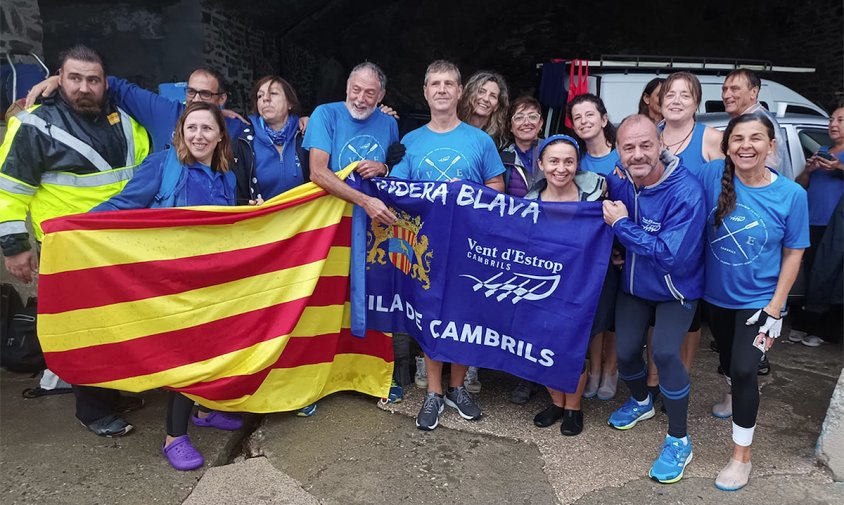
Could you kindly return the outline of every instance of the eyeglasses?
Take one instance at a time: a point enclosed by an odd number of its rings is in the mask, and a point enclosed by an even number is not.
[[[527,120],[534,123],[539,121],[541,119],[541,115],[538,113],[531,113],[527,114],[517,114],[512,117],[512,121],[517,124],[523,123]]]
[[[199,90],[189,87],[186,91],[187,97],[193,99],[198,94],[202,100],[209,100],[216,96],[226,94],[222,92],[215,93],[208,90]]]

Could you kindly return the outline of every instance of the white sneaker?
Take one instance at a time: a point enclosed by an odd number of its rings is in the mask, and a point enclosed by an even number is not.
[[[594,374],[589,373],[588,376],[587,383],[584,389],[582,396],[587,399],[595,397],[597,395],[600,384],[601,374]]]
[[[616,394],[617,388],[618,374],[617,372],[613,374],[602,374],[601,384],[597,392],[597,396],[600,400],[607,401],[613,398]]]
[[[805,332],[798,330],[792,329],[788,336],[788,340],[792,342],[797,343],[801,342],[808,334]]]
[[[724,419],[728,418],[732,416],[732,397],[731,393],[727,393],[725,397],[721,402],[714,404],[711,411],[712,415],[718,418]]]
[[[752,463],[743,463],[731,458],[727,465],[718,473],[715,484],[718,489],[726,491],[735,491],[740,489],[747,485],[752,467]]]
[[[468,369],[464,378],[464,387],[471,393],[476,394],[480,392],[482,388],[481,382],[479,381],[478,374],[478,368],[471,366]]]
[[[810,347],[817,347],[823,344],[824,340],[817,336],[813,335],[808,335],[803,337],[801,341],[803,345]]]
[[[416,365],[416,371],[414,381],[417,387],[423,389],[427,389],[428,382],[426,365],[425,362],[424,357],[420,356],[415,357]]]

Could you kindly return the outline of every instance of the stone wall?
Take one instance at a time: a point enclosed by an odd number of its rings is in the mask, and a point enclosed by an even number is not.
[[[227,7],[217,0],[206,0],[202,2],[203,48],[205,65],[220,71],[228,82],[229,90],[229,107],[245,112],[249,107],[249,94],[254,83],[263,75],[279,73],[280,53],[276,35],[262,26],[257,19],[244,15],[234,7]]]
[[[665,55],[766,60],[782,66],[815,66],[819,71],[808,75],[762,75],[793,87],[829,110],[836,106],[844,77],[844,39],[841,1],[807,0],[797,8],[789,0],[771,0],[767,2],[698,2],[678,8],[675,0],[656,0],[647,3],[606,1],[599,4],[584,2],[547,2],[539,0],[430,1],[401,0],[389,3],[358,4],[358,11],[351,14],[333,7],[307,19],[282,35],[282,71],[294,81],[307,101],[319,99],[317,90],[326,88],[324,80],[330,78],[335,95],[343,90],[334,83],[335,77],[287,63],[289,53],[295,54],[294,62],[339,64],[346,73],[354,64],[366,58],[381,64],[391,81],[386,101],[403,108],[425,108],[420,89],[425,66],[435,58],[448,58],[458,63],[466,77],[478,69],[495,69],[506,76],[513,95],[534,91],[538,82],[536,64],[554,58],[599,58],[602,54]]]
[[[115,73],[129,77],[152,89],[160,82],[185,79],[190,70],[203,63],[219,68],[232,84],[231,107],[244,108],[252,82],[265,73],[280,73],[294,84],[306,107],[342,98],[346,72],[365,58],[381,65],[389,76],[387,102],[403,109],[426,109],[420,90],[425,65],[436,58],[450,58],[467,74],[486,67],[504,73],[514,94],[533,91],[539,82],[536,64],[554,58],[597,58],[603,54],[677,55],[768,60],[782,66],[815,66],[819,71],[809,75],[763,75],[790,86],[830,110],[840,101],[844,76],[844,7],[839,0],[806,0],[798,5],[789,0],[696,2],[679,9],[675,0],[654,0],[643,7],[641,3],[607,0],[597,9],[594,3],[496,0],[431,0],[424,2],[412,0],[353,2],[346,0],[255,0],[247,3],[237,0],[83,0],[70,3],[63,0],[40,0],[45,30],[44,51],[53,58],[59,49],[77,41],[88,42],[107,54]],[[31,4],[33,0],[6,0],[5,4]]]
[[[83,43],[99,51],[103,56],[110,74],[120,76],[156,92],[160,83],[186,80],[189,71],[203,61],[203,32],[199,0],[164,0],[143,2],[121,1],[105,2],[94,0],[67,2],[63,0],[41,0],[40,4],[45,30],[44,50],[50,68],[55,70],[58,54],[64,49],[76,43]]]
[[[42,23],[37,0],[4,0],[0,5],[0,52],[5,52],[11,49],[16,49],[27,52],[34,52],[39,55],[43,54],[42,42],[43,36]]]

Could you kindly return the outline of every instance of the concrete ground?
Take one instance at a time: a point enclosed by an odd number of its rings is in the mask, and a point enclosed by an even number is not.
[[[730,455],[730,421],[713,418],[708,409],[726,390],[722,379],[715,372],[717,357],[709,349],[706,333],[693,370],[689,425],[695,456],[682,482],[664,487],[645,478],[649,465],[657,455],[667,422],[662,413],[627,432],[614,431],[605,425],[608,414],[622,402],[623,386],[614,401],[584,400],[585,431],[578,437],[561,437],[558,425],[543,430],[532,426],[532,416],[546,406],[547,394],[539,394],[524,408],[508,403],[508,394],[516,379],[486,369],[480,374],[485,388],[477,397],[486,414],[480,422],[466,422],[448,408],[437,431],[427,433],[416,430],[413,419],[421,403],[422,392],[411,385],[402,404],[379,410],[374,399],[355,394],[337,394],[321,401],[315,417],[300,419],[289,413],[250,418],[254,421],[242,432],[228,433],[191,427],[190,434],[209,463],[199,472],[175,472],[160,454],[166,394],[156,391],[143,394],[148,406],[126,416],[137,428],[130,436],[117,439],[96,438],[73,420],[73,396],[65,395],[24,401],[19,391],[38,384],[35,378],[0,372],[0,504],[305,504],[434,503],[579,504],[665,503],[678,504],[844,504],[844,484],[833,483],[829,472],[814,461],[815,444],[843,360],[841,345],[810,348],[782,340],[771,353],[772,374],[761,381],[761,406],[754,447],[754,466],[750,485],[736,494],[715,490],[713,479]]]

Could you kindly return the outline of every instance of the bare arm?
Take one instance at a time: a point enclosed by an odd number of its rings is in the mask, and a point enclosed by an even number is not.
[[[770,302],[764,307],[763,311],[776,319],[780,318],[782,309],[785,305],[789,292],[795,281],[799,272],[804,249],[792,249],[784,247],[780,272],[774,294]],[[758,338],[765,337],[765,347],[766,351],[773,345],[774,337],[770,337],[761,332]]]
[[[704,132],[703,141],[703,153],[704,159],[708,162],[717,159],[724,159],[725,155],[721,150],[721,144],[723,136],[723,132],[711,127],[707,127]]]
[[[810,184],[810,177],[811,173],[815,171],[818,167],[817,156],[811,156],[806,162],[804,169],[801,173],[794,181],[800,184],[803,188],[808,189]]]
[[[773,297],[764,310],[770,315],[776,317],[780,317],[781,308],[785,305],[789,293],[796,279],[800,269],[804,249],[792,249],[784,247],[781,267],[777,283]]]
[[[318,185],[331,194],[346,201],[362,207],[370,218],[384,225],[392,225],[396,220],[395,216],[379,199],[371,197],[350,187],[338,178],[336,174],[328,167],[330,154],[317,148],[311,148],[309,156],[310,162],[311,181]]]
[[[498,175],[484,182],[485,185],[490,188],[503,193],[505,189],[505,185],[503,175]]]
[[[58,88],[59,79],[58,76],[52,76],[34,85],[27,94],[26,99],[25,108],[31,107],[39,97],[46,97],[52,95]]]

